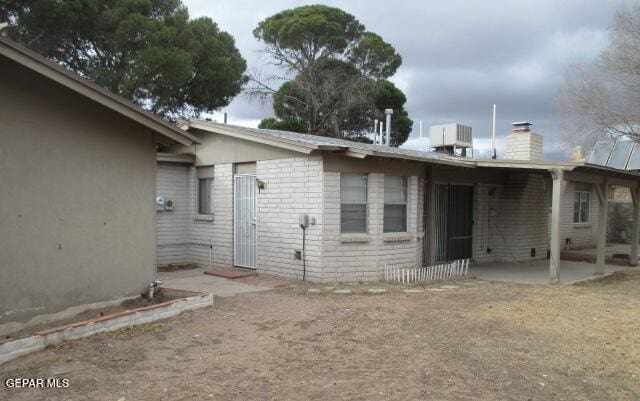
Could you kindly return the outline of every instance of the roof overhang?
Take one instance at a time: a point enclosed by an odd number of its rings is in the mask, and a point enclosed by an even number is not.
[[[135,105],[131,102],[85,79],[5,37],[0,36],[0,55],[5,57],[37,73],[62,85],[85,97],[90,99],[144,126],[165,137],[184,145],[189,145],[201,142],[198,138],[172,125],[153,114]]]
[[[180,164],[194,164],[196,159],[195,154],[175,154],[171,153],[157,152],[157,162],[173,163]]]
[[[347,146],[343,146],[320,144],[315,144],[271,135],[261,134],[239,127],[212,122],[199,120],[189,120],[185,124],[190,129],[199,130],[219,134],[251,141],[308,154],[314,151],[322,151],[335,152],[345,156],[359,159],[363,159],[373,157],[388,158],[456,166],[463,167],[475,167],[473,163],[443,158],[433,158],[414,156],[392,152],[354,148]]]
[[[267,137],[263,135],[256,134],[250,131],[230,126],[221,126],[221,124],[213,123],[207,121],[195,120],[189,120],[188,125],[189,129],[194,129],[223,135],[255,142],[295,151],[306,154],[310,154],[313,150],[340,150],[340,147],[332,147],[334,146],[325,147],[277,137]]]
[[[575,162],[565,163],[561,162],[541,161],[507,160],[487,160],[475,159],[475,164],[479,167],[526,171],[552,172],[555,170],[562,170],[566,172],[566,179],[572,181],[589,183],[594,184],[602,184],[606,181],[611,185],[619,185],[634,188],[640,185],[640,174],[630,171],[621,170],[609,167],[591,164],[584,162]]]

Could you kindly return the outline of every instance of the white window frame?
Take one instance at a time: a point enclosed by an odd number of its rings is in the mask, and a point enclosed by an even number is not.
[[[386,185],[388,177],[397,177],[401,178],[403,182],[404,198],[404,202],[388,202],[384,198],[383,209],[383,233],[408,233],[408,193],[409,181],[407,176],[389,176],[385,175],[384,180],[385,178],[384,192],[386,193],[387,189]],[[393,205],[395,206],[400,205],[404,206],[404,213],[405,217],[404,226],[404,231],[387,231],[384,226],[385,219],[384,218],[385,209],[387,205]]]
[[[574,191],[574,206],[573,223],[576,225],[587,225],[591,223],[591,202],[592,196],[591,191],[579,190]],[[587,196],[587,217],[586,221],[581,221],[582,212],[583,196]],[[576,210],[575,212],[576,204],[576,198],[577,200],[578,212],[577,216],[579,221],[576,221]]]
[[[340,173],[340,185],[339,189],[340,199],[340,234],[368,234],[368,218],[369,214],[368,201],[369,177],[367,173]],[[365,178],[365,202],[343,202],[342,198],[343,178],[346,175],[359,176]],[[342,215],[343,205],[365,205],[365,212],[364,231],[343,231],[343,226]]]
[[[213,215],[214,201],[213,193],[214,183],[214,177],[204,177],[202,178],[198,178],[197,183],[197,211],[199,215]],[[204,208],[201,203],[202,199],[202,193],[201,195],[202,187],[201,182],[205,182],[208,190],[207,197],[207,203]]]

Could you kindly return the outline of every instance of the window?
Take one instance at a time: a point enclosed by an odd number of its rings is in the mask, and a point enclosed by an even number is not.
[[[395,176],[385,176],[384,181],[384,215],[383,232],[407,232],[407,177]]]
[[[341,176],[340,188],[341,206],[341,233],[367,233],[367,174],[351,174],[343,173]]]
[[[198,181],[198,214],[213,214],[213,178],[199,178]]]
[[[591,193],[587,191],[575,191],[574,204],[574,217],[573,219],[574,223],[589,223],[590,219],[590,201]]]

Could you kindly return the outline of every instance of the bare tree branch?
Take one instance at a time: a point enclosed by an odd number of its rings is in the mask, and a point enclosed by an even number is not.
[[[626,136],[640,141],[640,3],[628,8],[621,8],[616,15],[611,32],[612,39],[609,45],[593,63],[569,66],[565,74],[565,81],[557,102],[559,116],[565,132],[565,139],[568,143],[591,146],[599,139],[609,136]]]

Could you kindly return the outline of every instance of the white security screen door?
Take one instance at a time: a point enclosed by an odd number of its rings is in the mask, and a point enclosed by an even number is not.
[[[256,245],[257,241],[256,218],[256,175],[252,174],[239,174],[234,176],[234,265],[247,268],[256,268]]]

